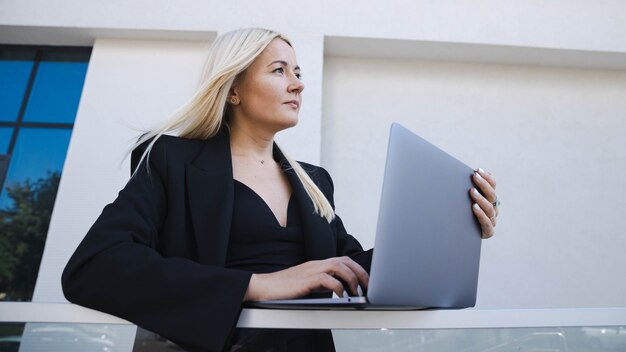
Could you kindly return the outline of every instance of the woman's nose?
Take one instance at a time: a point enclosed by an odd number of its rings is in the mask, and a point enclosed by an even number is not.
[[[302,92],[305,86],[303,82],[298,78],[294,75],[292,79],[293,80],[290,86],[289,92],[297,92],[299,93]]]

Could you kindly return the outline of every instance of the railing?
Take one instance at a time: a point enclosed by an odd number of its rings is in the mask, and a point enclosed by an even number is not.
[[[614,326],[626,325],[626,307],[621,308],[589,308],[543,309],[482,310],[478,309],[450,310],[386,311],[351,310],[292,310],[244,309],[237,326],[243,328],[364,329],[439,329],[486,328],[552,327],[599,326],[609,325]],[[127,321],[110,315],[72,304],[58,303],[2,302],[0,306],[0,322],[43,322],[105,324],[132,324]]]
[[[455,310],[391,311],[335,310],[284,310],[244,309],[238,323],[238,328],[318,329],[332,329],[337,351],[490,351],[560,351],[615,350],[626,351],[626,308],[573,308],[569,309],[536,309],[490,310],[473,309]],[[85,351],[96,346],[103,351],[149,351],[170,350],[176,347],[157,335],[141,330],[125,320],[106,314],[71,304],[2,302],[0,306],[0,326],[21,329],[21,335],[0,337],[0,351],[4,351],[3,344],[19,343],[19,351],[36,351],[51,347],[49,343],[61,343],[64,351]],[[66,336],[61,342],[59,336]]]

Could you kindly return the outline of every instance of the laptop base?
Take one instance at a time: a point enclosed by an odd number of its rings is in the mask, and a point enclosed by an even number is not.
[[[423,310],[428,308],[423,307],[405,306],[383,305],[376,305],[368,303],[366,297],[344,297],[342,298],[322,298],[304,299],[278,300],[247,302],[243,305],[247,308],[277,309],[286,310]]]

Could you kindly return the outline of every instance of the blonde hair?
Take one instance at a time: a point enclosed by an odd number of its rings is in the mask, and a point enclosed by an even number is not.
[[[254,28],[231,31],[220,36],[211,44],[199,86],[190,99],[173,113],[170,119],[156,128],[142,135],[134,145],[133,148],[150,141],[138,164],[148,157],[156,140],[164,134],[173,134],[184,138],[205,140],[214,137],[220,130],[226,122],[224,120],[228,113],[226,101],[232,86],[235,81],[263,51],[272,40],[277,38],[282,40],[291,46],[290,42],[285,36],[270,30]],[[304,170],[301,165],[283,152],[283,154],[303,185],[314,206],[314,211],[330,223],[335,217],[334,211],[329,201]]]

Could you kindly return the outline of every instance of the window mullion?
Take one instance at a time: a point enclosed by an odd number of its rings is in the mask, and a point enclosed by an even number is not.
[[[8,150],[7,154],[11,155],[13,151],[16,142],[19,129],[21,124],[22,124],[25,112],[28,102],[34,83],[38,69],[40,63],[42,58],[43,52],[42,50],[37,50],[34,60],[33,66],[28,82],[18,115],[17,122],[10,141]]]

